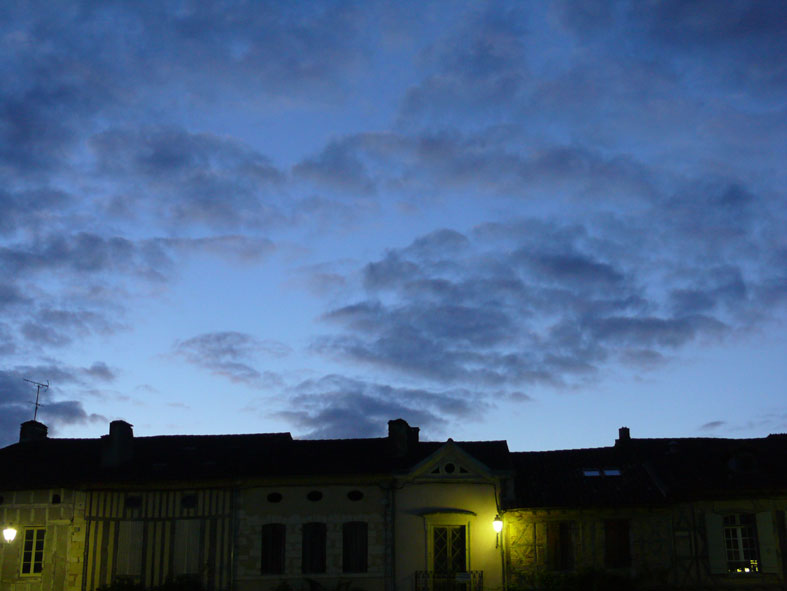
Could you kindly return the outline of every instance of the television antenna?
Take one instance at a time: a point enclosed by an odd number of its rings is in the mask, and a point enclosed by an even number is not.
[[[40,406],[42,406],[39,402],[39,398],[41,389],[48,390],[49,386],[49,382],[47,380],[46,384],[40,383],[29,379],[23,378],[23,380],[36,386],[37,390],[36,395],[36,400],[34,404],[35,409],[34,412],[34,416],[33,420],[37,420],[37,413]]]

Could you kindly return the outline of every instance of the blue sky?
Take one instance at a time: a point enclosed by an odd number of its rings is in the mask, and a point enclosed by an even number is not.
[[[787,431],[787,314],[786,36],[787,4],[775,0],[656,2],[154,2],[5,2],[0,9],[0,368],[0,443],[16,441],[19,423],[32,417],[35,391],[23,378],[50,383],[38,415],[56,437],[94,437],[107,432],[107,421],[123,417],[138,435],[288,431],[299,437],[381,436],[387,420],[403,416],[429,439],[507,439],[513,450],[609,445],[624,424],[638,437],[706,436],[749,437]]]

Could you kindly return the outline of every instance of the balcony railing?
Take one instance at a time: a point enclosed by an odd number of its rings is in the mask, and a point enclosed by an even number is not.
[[[483,571],[446,572],[426,571],[416,571],[414,579],[415,591],[483,591]]]

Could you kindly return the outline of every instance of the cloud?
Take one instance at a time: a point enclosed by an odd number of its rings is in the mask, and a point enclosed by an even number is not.
[[[212,228],[248,228],[270,223],[282,215],[273,199],[273,190],[283,179],[282,174],[263,156],[239,141],[205,133],[191,133],[175,127],[156,127],[147,129],[114,129],[92,136],[91,145],[97,159],[96,167],[99,174],[115,182],[122,181],[120,190],[115,190],[108,213],[145,212],[181,224],[185,223]]]
[[[272,372],[260,372],[251,365],[255,357],[262,355],[274,357],[284,357],[291,353],[290,347],[278,341],[257,339],[249,334],[231,331],[206,333],[181,341],[176,341],[173,347],[174,354],[181,357],[191,364],[204,368],[216,375],[224,377],[234,382],[247,384],[260,387],[279,384],[281,380],[278,375]]]
[[[390,417],[400,417],[421,427],[423,431],[432,435],[441,434],[448,421],[477,419],[489,408],[489,404],[476,394],[464,389],[450,389],[439,391],[414,388],[401,388],[335,375],[327,375],[318,379],[305,381],[292,388],[288,400],[289,409],[274,414],[294,425],[310,438],[374,437],[385,435],[381,430]]]
[[[671,223],[663,222],[659,236],[649,236],[636,216],[611,222],[609,216],[587,217],[584,225],[540,220],[481,225],[468,235],[443,229],[417,239],[408,246],[388,250],[381,259],[364,265],[361,276],[367,296],[329,310],[322,318],[333,331],[314,339],[313,350],[326,356],[385,371],[390,375],[447,384],[471,384],[481,388],[544,385],[563,388],[585,386],[603,377],[611,364],[622,363],[639,371],[661,367],[681,349],[694,342],[719,342],[766,319],[761,291],[784,273],[780,265],[740,266],[750,253],[762,248],[760,235],[750,229],[741,230],[737,256],[728,247],[708,252],[703,234],[684,235],[680,213]],[[757,200],[742,189],[734,189],[733,212]],[[667,213],[656,200],[650,220]],[[731,219],[735,215],[711,211],[710,215]],[[713,200],[724,191],[702,198]],[[661,253],[654,261],[651,252]]]
[[[722,427],[727,423],[724,421],[716,420],[703,424],[700,428],[700,430],[705,431],[712,431]]]
[[[531,77],[525,42],[528,18],[525,11],[489,5],[468,15],[455,30],[426,49],[421,57],[422,68],[434,64],[433,70],[420,84],[409,91],[403,100],[402,113],[404,117],[428,115],[432,121],[443,119],[457,112],[472,113],[474,117],[493,110],[501,104],[507,104],[525,89]],[[439,104],[451,104],[451,110],[439,111]]]
[[[51,385],[49,389],[41,389],[38,420],[45,422],[49,428],[51,435],[56,435],[60,426],[80,424],[106,419],[99,414],[86,412],[80,400],[65,400],[61,398],[71,385],[87,386],[97,381],[105,382],[114,379],[114,372],[102,362],[97,362],[89,367],[71,367],[54,362],[49,365],[5,367],[0,367],[0,447],[18,441],[18,434],[21,423],[33,418],[36,388],[27,382],[25,378],[48,381]]]

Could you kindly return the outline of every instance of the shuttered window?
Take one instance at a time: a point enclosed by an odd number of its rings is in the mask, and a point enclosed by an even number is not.
[[[560,521],[547,523],[547,555],[548,565],[551,570],[563,571],[572,569],[574,566],[574,554],[572,530],[572,522],[568,521]]]
[[[326,524],[313,522],[304,524],[302,530],[302,572],[307,574],[312,573],[324,573],[326,570]]]
[[[278,523],[271,523],[262,526],[261,546],[261,574],[284,574],[286,529],[284,524]]]
[[[625,519],[611,519],[604,522],[605,532],[605,565],[610,568],[619,568],[631,566],[630,540],[629,529],[629,521]]]
[[[368,571],[368,526],[366,522],[347,522],[343,524],[343,572],[348,573],[363,573]]]

